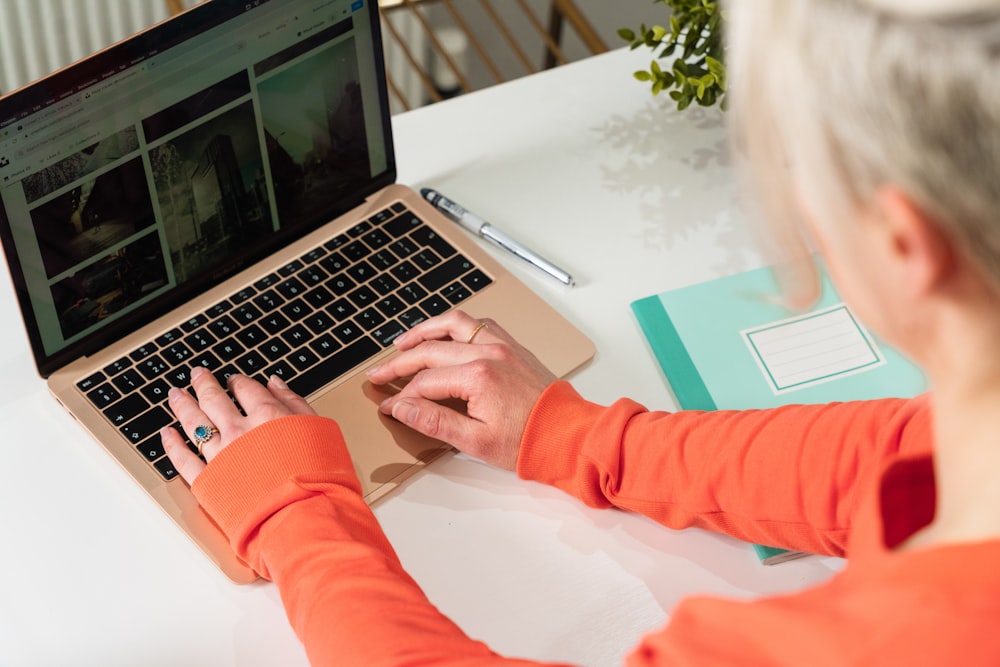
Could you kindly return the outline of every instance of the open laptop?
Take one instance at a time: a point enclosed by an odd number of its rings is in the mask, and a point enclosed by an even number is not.
[[[391,353],[391,339],[410,326],[453,307],[497,319],[560,376],[588,361],[595,351],[590,341],[409,188],[397,184],[376,2],[360,0],[210,0],[0,100],[0,235],[36,364],[54,396],[233,581],[250,581],[254,574],[233,556],[221,533],[201,510],[163,451],[156,432],[175,421],[164,403],[169,386],[186,386],[193,365],[209,367],[220,379],[236,371],[263,379],[276,372],[322,413],[340,421],[369,503],[395,487],[409,474],[448,448],[377,414],[382,389],[366,383],[363,368]]]

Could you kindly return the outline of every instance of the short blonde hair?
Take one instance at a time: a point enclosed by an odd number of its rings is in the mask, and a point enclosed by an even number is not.
[[[749,177],[785,256],[805,256],[801,227],[792,219],[800,197],[807,201],[821,228],[842,224],[883,185],[898,185],[956,244],[962,254],[1000,291],[1000,0],[732,0],[728,56],[732,85],[732,121],[737,141],[750,159]],[[789,299],[800,304],[816,295],[816,283],[806,272],[797,270]]]

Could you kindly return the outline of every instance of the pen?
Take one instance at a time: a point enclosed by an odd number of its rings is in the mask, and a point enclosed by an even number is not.
[[[576,282],[568,273],[518,242],[488,222],[432,189],[423,188],[420,193],[428,202],[466,230],[486,239],[545,272],[566,285],[573,286]]]

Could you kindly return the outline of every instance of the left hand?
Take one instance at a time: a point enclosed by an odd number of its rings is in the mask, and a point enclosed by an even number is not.
[[[316,414],[306,401],[291,390],[278,377],[272,377],[266,387],[246,376],[236,375],[229,378],[229,388],[245,415],[241,414],[240,410],[209,370],[197,366],[191,373],[191,383],[197,396],[197,400],[183,389],[173,388],[169,395],[169,405],[185,431],[194,442],[196,429],[201,426],[213,427],[217,432],[204,442],[202,452],[208,463],[233,441],[257,426],[283,416]],[[161,438],[168,456],[183,479],[191,484],[207,465],[186,444],[180,434],[172,426],[161,430]]]

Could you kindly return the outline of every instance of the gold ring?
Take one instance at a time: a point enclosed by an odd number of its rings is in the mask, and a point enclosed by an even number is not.
[[[478,326],[473,330],[466,342],[467,344],[471,344],[480,331],[488,326],[485,322],[479,322]]]
[[[202,457],[203,446],[220,432],[214,426],[208,425],[199,425],[193,430],[192,435],[193,442],[197,448],[197,455]]]

